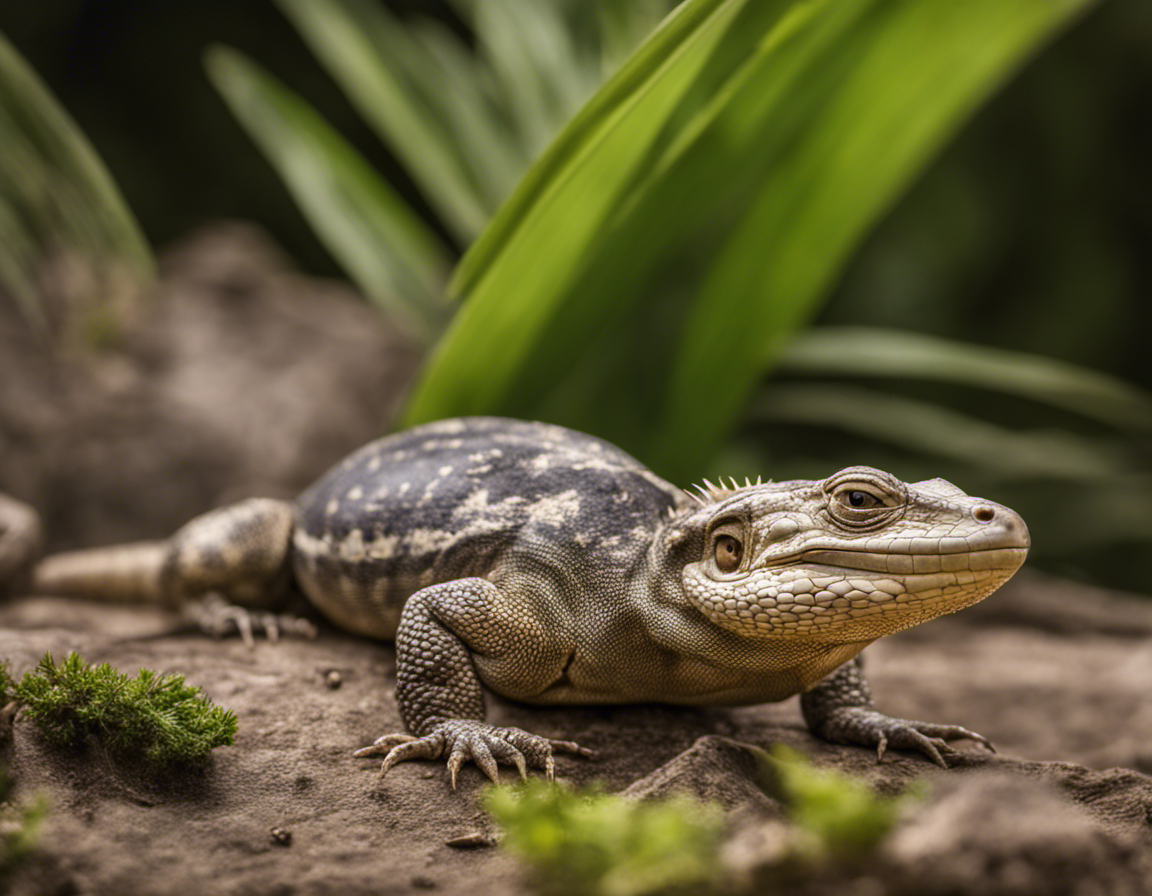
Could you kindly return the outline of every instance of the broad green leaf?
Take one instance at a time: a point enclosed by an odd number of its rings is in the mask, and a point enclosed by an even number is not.
[[[647,156],[658,144],[663,130],[721,38],[730,16],[710,14],[733,4],[715,0],[684,5],[578,115],[526,177],[514,195],[461,263],[452,288],[468,298],[442,341],[408,410],[409,423],[460,413],[481,413],[495,409],[515,383],[532,349],[552,350],[537,339],[589,254],[589,246],[603,236],[603,226],[626,200],[631,180],[644,176]],[[473,363],[479,356],[487,359],[482,366]],[[632,109],[643,100],[641,112]],[[472,355],[464,349],[471,342]]]
[[[993,475],[1023,479],[1046,478],[1095,481],[1134,475],[1134,464],[1117,445],[1057,430],[1029,432],[1011,430],[934,404],[847,385],[775,384],[752,403],[751,420],[806,424],[834,429],[894,445],[906,451],[928,454],[973,465]]]
[[[688,42],[723,0],[697,0],[678,7],[629,60],[579,111],[528,172],[517,189],[461,261],[450,284],[450,292],[457,297],[471,296],[496,261],[507,251],[510,241],[525,230],[527,216],[548,198],[549,192],[574,170],[580,158],[603,137],[607,123],[621,116],[621,111],[670,60],[680,52],[682,44]]]
[[[593,0],[599,24],[600,38],[602,48],[601,71],[603,77],[611,76],[627,58],[657,26],[675,4],[674,0],[631,0],[624,2],[617,0]]]
[[[36,280],[39,266],[51,256],[82,266],[105,302],[117,288],[130,289],[154,275],[152,253],[106,168],[78,128],[12,46],[0,34],[0,283],[20,302],[29,318],[42,324],[45,320],[37,296]]]
[[[441,331],[448,313],[442,282],[449,265],[447,252],[414,212],[333,129],[300,99],[264,71],[234,51],[219,47],[210,50],[205,62],[212,81],[281,176],[328,249],[370,299],[387,309],[412,335],[429,341]]]
[[[980,387],[1002,393],[1014,394],[1079,414],[1120,430],[1152,431],[1152,396],[1121,380],[1057,360],[995,348],[967,344],[923,334],[868,327],[820,327],[801,334],[779,357],[780,368],[797,373],[859,377],[906,377]]]
[[[704,279],[675,358],[659,431],[673,435],[703,430],[714,442],[732,427],[756,382],[799,327],[810,319],[856,245],[949,136],[1040,42],[1086,3],[1043,0],[975,0],[964,3],[863,1],[825,5],[825,14],[807,18],[777,55],[758,58],[718,119],[719,135],[731,140],[734,131],[754,137],[747,147],[762,154],[766,169],[740,222],[732,229]],[[683,449],[684,441],[671,438],[663,454],[674,467],[689,467],[696,451]],[[726,388],[706,394],[702,385],[722,381]]]
[[[457,150],[458,145],[444,124],[417,96],[391,57],[398,51],[390,44],[392,52],[381,53],[371,37],[387,40],[389,31],[397,28],[379,4],[354,0],[277,0],[282,9],[359,110],[403,162],[452,233],[466,245],[486,224],[490,215]],[[419,51],[415,46],[406,46],[398,52],[412,54]]]
[[[452,287],[468,300],[438,348],[408,411],[409,422],[452,414],[532,409],[526,398],[561,383],[569,393],[562,421],[584,425],[631,388],[631,429],[624,441],[673,478],[688,478],[736,421],[757,381],[827,293],[852,249],[938,148],[1023,59],[1086,2],[1082,0],[976,0],[960,5],[928,0],[808,0],[687,0],[585,107],[540,161],[461,264]],[[584,376],[604,351],[615,376]],[[631,370],[614,367],[624,351],[638,360]],[[598,431],[616,438],[615,423]]]

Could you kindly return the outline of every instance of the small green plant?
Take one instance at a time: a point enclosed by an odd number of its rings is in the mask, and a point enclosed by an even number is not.
[[[4,661],[0,663],[0,710],[12,700],[14,683],[8,670],[8,662]]]
[[[551,896],[640,896],[652,893],[703,893],[717,885],[721,871],[717,853],[725,824],[718,808],[682,797],[660,802],[635,802],[621,796],[592,790],[581,791],[535,779],[521,785],[490,787],[484,795],[484,806],[507,831],[502,845],[530,866],[539,890]]]
[[[10,802],[14,782],[5,770],[0,767],[0,887],[5,882],[16,868],[31,852],[36,843],[40,825],[47,812],[46,802],[41,799],[26,807]],[[0,674],[6,675],[6,670],[0,665]]]
[[[794,858],[807,859],[837,858],[850,860],[869,854],[889,832],[910,799],[920,799],[920,789],[915,787],[895,799],[878,795],[865,781],[833,769],[816,768],[802,754],[777,744],[771,751],[774,783],[765,789],[778,792],[794,825],[794,842],[790,844],[789,854]]]
[[[72,653],[58,666],[50,653],[14,687],[15,696],[47,741],[55,745],[80,745],[93,737],[113,755],[124,760],[143,760],[153,767],[179,763],[204,762],[214,747],[231,744],[238,725],[233,712],[213,705],[200,689],[186,685],[181,674],[162,675],[144,668],[135,679],[121,673],[107,663],[89,666],[79,654]]]

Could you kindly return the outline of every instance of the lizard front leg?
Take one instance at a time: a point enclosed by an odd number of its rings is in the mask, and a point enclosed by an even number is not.
[[[531,615],[486,579],[468,578],[427,587],[410,597],[403,610],[397,635],[397,699],[404,724],[413,734],[387,734],[354,755],[361,756],[385,754],[380,776],[398,763],[410,759],[437,759],[446,755],[451,784],[455,790],[459,770],[469,758],[493,781],[498,780],[498,763],[513,764],[524,778],[529,766],[542,769],[550,780],[554,775],[554,751],[590,756],[591,752],[574,743],[541,737],[517,728],[494,726],[484,722],[485,701],[477,669],[482,669],[486,680],[512,694],[537,692],[562,674],[563,654],[543,625],[533,624]]]
[[[963,727],[893,718],[874,709],[870,688],[862,672],[862,659],[858,655],[801,696],[801,708],[809,729],[815,734],[834,743],[876,747],[879,762],[888,747],[916,750],[926,755],[943,768],[948,768],[946,759],[958,756],[960,752],[947,743],[947,739],[966,738],[977,742],[994,751],[991,743],[984,737]]]

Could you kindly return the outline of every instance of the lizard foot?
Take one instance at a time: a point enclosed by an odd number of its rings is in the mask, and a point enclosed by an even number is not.
[[[949,768],[949,759],[954,761],[963,754],[947,742],[948,739],[970,739],[995,753],[995,748],[987,738],[963,727],[894,718],[873,710],[860,707],[841,707],[830,714],[820,734],[833,742],[864,746],[875,746],[877,750],[877,762],[882,761],[888,747],[918,751],[943,768]]]
[[[522,779],[526,779],[528,768],[542,769],[549,781],[555,777],[554,751],[592,758],[595,753],[572,742],[544,738],[514,727],[498,727],[474,720],[454,719],[434,724],[429,733],[420,738],[405,734],[385,734],[371,745],[355,752],[358,757],[385,754],[380,773],[381,778],[396,764],[411,759],[437,759],[446,755],[452,789],[456,789],[458,772],[466,761],[471,760],[494,782],[499,782],[498,763],[514,765]]]
[[[306,619],[290,615],[254,610],[228,603],[220,594],[209,594],[201,599],[186,604],[184,610],[194,626],[203,632],[217,638],[238,633],[247,646],[254,647],[256,634],[264,634],[272,644],[277,642],[282,633],[307,638],[315,638],[318,632],[314,624]]]

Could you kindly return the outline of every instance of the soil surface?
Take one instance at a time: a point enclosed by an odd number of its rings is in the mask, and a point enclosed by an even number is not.
[[[541,709],[491,699],[489,719],[593,747],[597,761],[559,757],[558,774],[580,784],[599,781],[642,799],[682,791],[725,805],[731,825],[724,859],[738,879],[763,885],[761,866],[777,855],[784,833],[782,808],[758,786],[747,744],[787,743],[823,764],[861,775],[886,794],[923,779],[930,790],[863,867],[813,869],[771,891],[809,894],[1144,894],[1152,890],[1152,603],[1023,572],[992,598],[966,611],[877,642],[865,654],[878,706],[888,714],[965,725],[993,739],[997,755],[964,743],[964,760],[946,772],[911,754],[891,753],[879,765],[870,751],[825,744],[807,734],[795,702],[735,709],[697,710],[651,706]],[[80,651],[90,662],[181,673],[240,718],[236,745],[219,749],[203,774],[158,782],[112,766],[98,749],[49,750],[23,716],[0,732],[0,764],[12,771],[20,800],[44,793],[53,806],[36,856],[12,883],[16,894],[215,894],[526,893],[527,885],[514,861],[492,846],[463,849],[448,844],[463,835],[496,833],[477,803],[481,774],[469,765],[453,794],[441,763],[405,763],[379,781],[377,760],[352,758],[351,751],[401,726],[392,695],[396,659],[392,646],[359,639],[322,625],[317,639],[245,645],[190,633],[162,610],[20,596],[0,605],[0,654],[19,675],[46,652]],[[383,431],[417,359],[412,347],[346,291],[298,277],[251,231],[229,226],[205,233],[167,258],[162,286],[111,341],[97,349],[60,336],[47,352],[15,316],[0,317],[0,487],[44,512],[52,547],[158,536],[212,505],[248,494],[289,495],[349,450]]]

